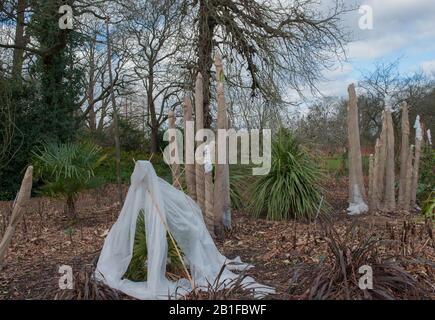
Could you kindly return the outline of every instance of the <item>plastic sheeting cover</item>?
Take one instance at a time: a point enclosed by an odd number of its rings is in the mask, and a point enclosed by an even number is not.
[[[219,280],[223,288],[231,283],[231,280],[239,276],[231,271],[239,271],[252,267],[241,262],[239,258],[231,261],[219,253],[205,225],[200,208],[192,199],[157,176],[152,164],[147,161],[137,161],[131,180],[131,185],[119,217],[107,236],[97,265],[96,278],[111,287],[138,299],[161,299],[178,298],[192,290],[190,283],[186,278],[176,282],[172,282],[165,277],[167,254],[166,224],[178,245],[185,255],[185,260],[196,287],[203,290],[207,289],[209,283],[214,283],[224,264],[226,266]],[[141,208],[145,213],[145,222],[148,252],[147,269],[147,282],[134,282],[123,278],[131,260],[133,249],[137,218]],[[255,298],[260,298],[270,293],[274,293],[274,289],[257,283],[252,278],[248,277],[244,279],[245,288],[252,289]]]

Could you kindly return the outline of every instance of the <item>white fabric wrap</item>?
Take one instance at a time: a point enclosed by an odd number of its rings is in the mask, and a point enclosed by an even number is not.
[[[158,177],[151,163],[147,161],[137,161],[131,180],[131,185],[119,217],[107,236],[97,265],[96,278],[111,287],[138,299],[178,299],[192,290],[190,283],[185,279],[175,282],[169,281],[165,276],[167,256],[167,246],[166,229],[163,221],[166,221],[170,231],[185,257],[185,261],[189,268],[195,286],[203,290],[207,289],[208,283],[214,283],[223,265],[227,264],[219,280],[222,284],[222,289],[229,284],[229,280],[239,277],[231,271],[248,269],[252,266],[242,263],[239,257],[231,261],[225,258],[217,249],[206,227],[199,207],[191,198],[162,179]],[[131,260],[133,249],[137,218],[141,209],[144,209],[148,253],[146,282],[134,282],[123,278]],[[252,278],[248,277],[243,280],[246,288],[252,289],[255,297],[260,298],[270,293],[275,293],[274,289],[257,283]]]

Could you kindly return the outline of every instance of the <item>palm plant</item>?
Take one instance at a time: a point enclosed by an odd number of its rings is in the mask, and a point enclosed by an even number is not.
[[[72,218],[76,217],[75,203],[78,195],[83,190],[98,186],[100,182],[98,178],[94,175],[94,170],[103,162],[106,157],[102,152],[101,148],[93,144],[85,142],[79,143],[69,143],[45,142],[33,152],[33,159],[36,176],[40,178],[44,184],[40,189],[41,193],[54,197],[64,198],[66,202],[65,209],[65,213]]]
[[[147,280],[147,267],[146,263],[147,259],[147,247],[146,236],[145,217],[144,210],[141,209],[138,216],[136,227],[132,257],[129,265],[124,277],[132,281],[138,282]],[[186,276],[184,271],[183,264],[179,257],[175,246],[171,240],[167,237],[168,246],[167,267],[167,277],[176,280]],[[178,247],[178,251],[181,252],[181,251]]]
[[[422,211],[425,217],[429,218],[435,221],[435,191],[432,191],[429,196],[427,200],[423,203],[423,207]]]
[[[312,157],[308,153],[298,142],[289,131],[283,129],[279,131],[272,144],[272,161],[270,173],[259,178],[255,184],[252,193],[250,206],[254,215],[258,217],[265,213],[267,218],[273,220],[281,220],[291,218],[312,218],[320,208],[322,203],[322,189],[320,182],[323,173]]]

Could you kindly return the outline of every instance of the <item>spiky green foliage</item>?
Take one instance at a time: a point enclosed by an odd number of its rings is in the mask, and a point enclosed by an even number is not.
[[[106,157],[102,152],[101,148],[90,143],[84,142],[75,144],[73,143],[67,143],[47,142],[33,152],[34,158],[33,162],[36,176],[40,178],[44,184],[40,189],[44,194],[55,197],[60,197],[66,199],[67,209],[69,214],[75,215],[74,204],[79,192],[89,188],[95,187],[99,184],[99,180],[94,173],[95,169],[103,162]]]
[[[247,203],[249,187],[256,181],[255,176],[252,175],[252,167],[245,165],[230,165],[230,180],[229,178],[230,186],[230,190],[231,208],[238,210],[245,208]]]
[[[322,172],[310,155],[299,143],[289,131],[284,130],[280,130],[272,143],[272,161],[270,173],[259,178],[254,187],[251,198],[251,205],[252,213],[257,217],[265,214],[268,219],[275,220],[280,220],[292,218],[313,218],[316,214],[322,201],[322,188],[319,183],[322,176]]]
[[[146,264],[147,258],[147,247],[146,236],[145,217],[143,209],[141,209],[138,216],[135,234],[132,258],[124,277],[130,280],[137,282],[146,281],[147,279],[147,268]],[[184,277],[184,271],[182,262],[179,257],[176,249],[173,243],[167,236],[168,248],[167,273],[171,276],[176,276]],[[178,248],[179,251],[182,255],[182,251]]]
[[[435,192],[435,149],[428,145],[423,146],[422,154],[420,164],[419,177],[419,181],[417,191],[417,198],[420,202],[424,202],[431,194],[431,193]]]

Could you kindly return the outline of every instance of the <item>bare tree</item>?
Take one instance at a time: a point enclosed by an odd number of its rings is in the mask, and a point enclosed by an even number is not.
[[[181,24],[179,1],[173,0],[163,0],[161,1],[128,1],[123,4],[123,13],[125,22],[122,28],[126,31],[125,34],[131,35],[129,50],[134,67],[135,74],[140,79],[145,90],[146,108],[146,123],[151,132],[151,153],[158,153],[158,130],[167,119],[168,110],[174,110],[176,106],[181,105],[183,90],[185,86],[180,66],[179,58],[185,47],[180,42],[179,36]]]
[[[277,95],[290,87],[300,92],[303,86],[315,87],[315,83],[321,76],[321,70],[330,66],[333,58],[340,56],[342,49],[342,43],[346,41],[346,36],[339,24],[342,15],[346,10],[342,2],[337,0],[331,8],[319,9],[317,2],[309,0],[284,1],[248,0],[197,0],[187,2],[196,16],[192,21],[196,23],[197,39],[198,71],[204,76],[204,106],[205,126],[209,128],[212,122],[210,107],[213,51],[221,51],[223,57],[228,63],[238,65],[238,68],[244,70],[241,86],[249,86],[254,92],[259,91],[263,96]]]

